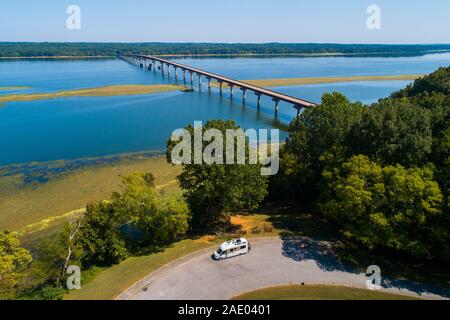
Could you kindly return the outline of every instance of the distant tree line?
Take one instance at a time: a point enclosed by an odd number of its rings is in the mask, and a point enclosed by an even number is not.
[[[420,45],[395,45],[373,44],[332,44],[310,43],[270,43],[260,44],[238,43],[61,43],[39,42],[0,42],[0,57],[47,57],[70,56],[76,57],[85,56],[116,56],[122,54],[175,55],[214,55],[218,54],[225,55],[248,54],[284,54],[288,55],[303,54],[326,54],[371,55],[417,55],[439,51],[450,51],[450,44]]]

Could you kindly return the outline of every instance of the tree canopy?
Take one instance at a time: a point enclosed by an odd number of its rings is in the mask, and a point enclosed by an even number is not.
[[[167,198],[154,187],[154,178],[152,174],[135,173],[123,178],[122,185],[122,192],[113,194],[109,200],[94,204],[89,204],[82,219],[80,229],[77,234],[75,243],[83,249],[82,261],[84,265],[89,266],[95,265],[100,266],[107,266],[118,263],[127,257],[131,251],[144,245],[151,245],[158,246],[177,239],[185,234],[188,228],[189,216],[185,203],[175,198],[171,199]],[[132,236],[133,231],[138,231],[139,235],[138,239]]]
[[[408,101],[390,100],[384,100],[379,103],[372,106],[364,115],[359,122],[354,124],[352,130],[347,139],[352,154],[365,154],[383,164],[395,164],[397,163],[408,166],[422,165],[428,161],[432,148],[432,134],[431,111],[415,106]]]
[[[178,179],[192,215],[192,229],[213,231],[225,228],[229,225],[229,213],[234,213],[240,210],[256,208],[267,195],[267,178],[261,175],[261,164],[250,164],[247,160],[244,164],[216,164],[193,164],[182,164],[183,171]],[[227,129],[236,130],[241,129],[233,121],[213,120],[208,122],[201,128],[202,132],[211,129],[217,130],[225,137]],[[216,157],[226,158],[226,143],[225,138],[214,152]],[[172,151],[177,142],[168,140],[167,162],[172,163]],[[245,157],[248,161],[250,147],[247,139],[245,146]],[[201,148],[202,152],[211,143],[203,140]],[[186,130],[192,133],[194,137],[194,126],[187,126]],[[194,149],[194,140],[190,140],[189,144],[193,155]],[[234,158],[237,159],[238,148],[234,147]],[[233,142],[237,144],[237,139]]]
[[[346,97],[339,93],[334,92],[323,96],[321,104],[316,107],[305,110],[298,118],[293,120],[289,127],[289,136],[284,147],[281,151],[280,168],[280,174],[272,179],[271,191],[275,189],[282,190],[282,194],[287,197],[302,198],[317,195],[321,176],[324,165],[321,159],[333,153],[336,158],[346,152],[344,142],[355,123],[359,122],[363,115],[367,111],[365,107],[359,103],[350,103]]]
[[[366,156],[360,155],[349,159],[338,172],[325,170],[323,174],[326,181],[326,186],[323,190],[319,207],[323,215],[341,225],[347,237],[353,237],[370,248],[383,246],[406,252],[415,256],[428,258],[432,256],[433,247],[436,243],[435,234],[439,234],[441,226],[435,222],[441,220],[444,199],[437,182],[433,181],[433,170],[429,167],[406,169],[400,165],[383,167],[376,163],[372,162]]]
[[[184,202],[177,199],[170,199],[159,193],[154,186],[154,176],[150,174],[135,173],[129,176],[123,178],[123,189],[122,193],[114,193],[111,199],[116,211],[123,216],[128,218],[128,222],[142,233],[143,242],[149,244],[156,244],[174,240],[185,234],[188,228],[189,218],[188,208]]]
[[[32,259],[31,255],[28,250],[20,246],[20,241],[17,234],[5,231],[0,233],[0,298],[9,298],[15,295],[15,288],[23,278],[25,274],[26,267],[31,263]]]
[[[369,106],[350,102],[339,93],[325,94],[321,104],[316,108],[306,110],[289,125],[289,137],[281,153],[281,173],[270,180],[271,195],[275,192],[311,205],[326,218],[341,227],[345,234],[370,248],[383,247],[401,251],[420,258],[438,258],[450,260],[450,149],[450,68],[440,68],[435,72],[416,81],[404,89]]]

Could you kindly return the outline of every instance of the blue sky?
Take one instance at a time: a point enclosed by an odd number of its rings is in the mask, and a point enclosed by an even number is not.
[[[130,0],[124,1],[106,0],[0,0],[0,41],[80,41],[149,42],[153,41],[172,42],[326,42],[349,43],[450,43],[450,0],[379,0],[375,1],[357,0],[316,0],[312,1],[292,0],[181,0],[160,1]],[[72,4],[78,5],[81,9],[81,30],[67,30],[66,25],[67,17],[66,8]],[[366,11],[370,4],[377,4],[381,9],[381,30],[369,30],[366,25],[368,15]]]

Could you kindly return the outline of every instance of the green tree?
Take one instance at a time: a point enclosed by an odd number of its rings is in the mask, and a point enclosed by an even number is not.
[[[383,167],[376,163],[369,160],[367,156],[359,155],[351,158],[338,170],[325,170],[323,174],[328,186],[322,191],[320,209],[325,216],[339,224],[343,229],[346,236],[356,239],[370,248],[381,247],[386,247],[406,252],[417,257],[428,258],[439,254],[436,247],[437,235],[443,231],[439,223],[443,216],[444,199],[438,184],[433,179],[433,171],[431,167],[407,169],[399,165]]]
[[[20,241],[17,234],[5,231],[0,233],[0,298],[11,298],[15,296],[17,286],[26,275],[26,268],[32,262],[32,257],[28,250],[20,246]]]
[[[128,256],[128,252],[123,234],[120,229],[126,221],[126,217],[120,215],[115,209],[113,205],[110,201],[96,204],[88,204],[82,222],[80,229],[77,234],[75,240],[76,244],[81,248],[83,252],[82,261],[84,266],[89,267],[94,265],[101,266],[109,266],[120,262]]]
[[[271,193],[278,191],[280,197],[286,196],[290,199],[307,198],[315,198],[320,188],[321,175],[325,164],[319,160],[323,157],[343,158],[346,153],[345,141],[352,127],[360,121],[363,115],[367,112],[367,108],[358,103],[351,103],[343,94],[336,93],[326,94],[322,97],[322,103],[318,106],[304,111],[298,118],[293,120],[289,127],[289,136],[285,145],[281,150],[280,171],[279,175],[271,178]]]
[[[434,162],[438,168],[438,177],[443,189],[446,194],[450,194],[447,192],[450,191],[450,126],[438,137],[435,139],[434,158]]]
[[[413,83],[409,85],[404,89],[392,94],[391,97],[396,98],[408,97],[409,98],[426,93],[441,93],[445,95],[450,95],[450,67],[442,67],[430,74],[417,80]]]
[[[407,166],[411,166],[422,165],[427,162],[432,148],[432,132],[430,111],[412,105],[406,100],[384,100],[378,104],[374,104],[364,115],[361,122],[354,126],[346,144],[350,146],[351,154],[366,154],[372,159],[384,165],[398,163]]]
[[[410,101],[414,105],[427,110],[431,110],[431,115],[433,132],[433,136],[437,137],[450,126],[450,67],[443,68],[440,68],[434,72],[415,81],[404,89],[392,94],[390,99],[405,99]]]
[[[75,220],[66,224],[64,231],[58,234],[44,238],[39,242],[34,251],[34,260],[31,266],[27,282],[37,284],[48,284],[49,286],[62,287],[66,274],[66,270],[69,265],[77,265],[81,267],[81,262],[80,260],[83,255],[81,248],[75,242],[77,234],[81,225],[81,220]]]
[[[244,209],[255,209],[267,195],[267,178],[261,175],[261,164],[248,164],[250,149],[248,141],[245,142],[245,164],[183,164],[183,172],[178,178],[179,182],[192,214],[191,228],[195,230],[222,230],[230,225],[230,213],[234,213]],[[202,128],[203,132],[209,129],[217,129],[225,138],[227,129],[236,130],[241,129],[232,121],[213,120],[206,123]],[[226,147],[226,139],[223,139],[222,153],[218,147],[214,152],[215,156],[225,159]],[[171,156],[172,150],[177,143],[169,140],[168,144],[167,159],[169,163],[173,163]],[[194,151],[194,139],[190,139],[191,155]],[[194,129],[191,125],[185,128],[194,136]],[[237,140],[235,140],[234,157],[237,158]],[[202,151],[212,142],[203,142]]]
[[[166,197],[157,190],[154,185],[154,178],[152,174],[146,174],[136,173],[124,178],[122,182],[123,188],[123,192],[113,194],[112,201],[114,207],[121,215],[129,217],[130,222],[138,228],[142,232],[143,236],[144,242],[148,244],[159,244],[174,240],[185,234],[188,228],[189,213],[185,202],[177,199]]]

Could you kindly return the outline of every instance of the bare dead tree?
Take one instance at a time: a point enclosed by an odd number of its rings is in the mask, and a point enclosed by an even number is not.
[[[67,248],[68,248],[67,255],[62,266],[62,268],[59,273],[56,283],[59,288],[61,285],[62,278],[63,278],[72,256],[73,250],[73,241],[75,238],[82,224],[82,219],[78,219],[73,221],[69,222],[69,235],[67,241],[68,241]]]

